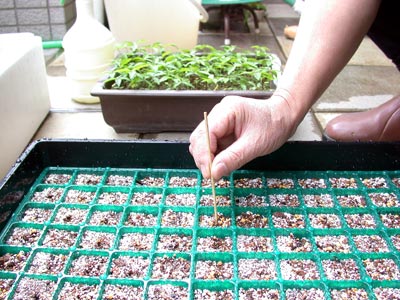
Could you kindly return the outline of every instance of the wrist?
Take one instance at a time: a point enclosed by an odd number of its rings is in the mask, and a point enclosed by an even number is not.
[[[274,93],[270,100],[274,101],[278,107],[276,111],[280,111],[284,113],[285,123],[290,132],[290,136],[294,134],[298,126],[301,122],[309,109],[306,105],[303,105],[297,101],[287,89],[282,88],[278,88]]]

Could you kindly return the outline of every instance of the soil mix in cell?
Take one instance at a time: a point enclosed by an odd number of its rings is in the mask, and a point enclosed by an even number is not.
[[[73,246],[76,240],[78,233],[79,232],[65,230],[55,229],[50,229],[46,234],[44,239],[43,242],[43,246],[55,248],[68,248]]]
[[[157,251],[162,251],[167,252],[171,251],[176,252],[188,252],[191,250],[192,246],[192,237],[188,235],[170,234],[172,235],[160,235],[159,238],[157,246]]]
[[[43,181],[44,184],[67,184],[72,177],[70,174],[48,174]]]
[[[272,239],[269,237],[257,236],[253,236],[239,235],[237,238],[237,250],[241,252],[272,252],[273,250]]]
[[[32,246],[38,241],[42,232],[40,229],[31,228],[15,227],[10,235],[7,240],[6,243],[10,245]]]
[[[246,289],[240,288],[239,291],[239,298],[240,300],[249,299],[263,299],[274,300],[278,300],[280,299],[280,295],[278,290],[273,289],[257,288],[252,288]]]
[[[26,261],[29,255],[29,252],[19,251],[20,252],[14,254],[10,253],[6,253],[1,256],[0,259],[0,270],[2,271],[13,272],[17,272],[21,270],[22,270],[26,263]]]
[[[118,225],[119,222],[122,214],[114,211],[94,211],[89,221],[90,226],[91,225],[102,225],[113,226]]]
[[[331,195],[327,194],[308,194],[303,196],[305,204],[308,207],[333,207],[334,205]]]
[[[157,216],[150,214],[143,213],[139,213],[131,212],[125,222],[126,227],[127,226],[144,227],[148,227],[155,226],[157,221]]]
[[[286,280],[316,280],[320,278],[320,276],[315,262],[311,260],[305,259],[307,260],[281,260],[280,263],[282,278]]]
[[[229,262],[215,261],[198,261],[196,265],[195,277],[198,279],[215,280],[227,280],[233,278],[233,263]]]
[[[169,284],[155,285],[157,284],[153,285],[150,285],[148,289],[147,298],[149,300],[170,300],[174,299],[185,300],[189,299],[188,290],[187,288],[181,286]]]
[[[63,270],[66,263],[68,256],[61,254],[55,254],[42,252],[38,252],[31,263],[28,271],[29,273],[46,274],[51,274],[55,275],[59,273]]]
[[[117,205],[122,205],[126,202],[128,198],[128,194],[127,193],[117,192],[103,192],[105,193],[101,193],[98,199],[98,203],[100,204]]]
[[[327,187],[324,179],[320,178],[306,178],[304,179],[298,179],[298,184],[304,189],[322,188],[326,188]]]
[[[77,185],[97,185],[101,182],[102,178],[102,176],[93,174],[78,174],[76,178],[74,183]]]
[[[167,195],[166,199],[165,200],[165,204],[171,206],[194,206],[196,202],[196,196],[195,194],[185,193],[183,194],[173,194]]]
[[[239,259],[238,264],[238,268],[239,278],[247,280],[273,280],[277,278],[277,274],[275,268],[275,263],[273,260],[261,259]]]
[[[161,201],[162,197],[162,195],[151,192],[135,192],[132,197],[131,202],[132,205],[148,205],[152,206],[159,205]]]
[[[197,300],[233,300],[234,298],[233,292],[230,290],[223,290],[213,291],[205,289],[199,290],[201,289],[196,289],[194,292],[194,299]]]
[[[106,284],[103,293],[103,299],[106,300],[141,300],[143,296],[143,288],[139,286],[140,287],[128,285],[118,285]]]
[[[311,288],[309,289],[286,289],[285,294],[286,300],[298,300],[302,299],[323,300],[325,299],[324,292],[323,290],[315,288]]]
[[[162,226],[169,227],[192,227],[194,223],[194,216],[192,213],[188,212],[184,212],[169,210],[167,210],[163,213],[161,222]]]
[[[330,280],[360,280],[360,273],[355,261],[352,259],[344,259],[342,260],[322,260],[322,264],[326,277]]]
[[[375,235],[359,235],[357,236],[353,236],[353,239],[356,245],[357,249],[361,252],[389,252],[389,250],[385,241],[381,236]]]
[[[235,204],[240,207],[266,207],[267,205],[265,196],[261,196],[257,195],[250,193],[252,194],[246,195],[248,196],[236,197],[235,200]]]
[[[65,189],[61,188],[47,188],[42,191],[35,192],[33,196],[30,200],[30,201],[35,202],[54,203],[58,201],[61,197]]]
[[[36,299],[45,300],[51,300],[54,292],[56,288],[56,281],[22,278],[18,285],[16,290],[13,296],[13,299],[18,300]]]
[[[69,282],[66,282],[60,292],[59,295],[58,299],[61,300],[79,299],[84,295],[84,299],[87,300],[93,300],[97,299],[99,290],[99,286],[97,285],[78,284],[74,284]]]
[[[108,258],[103,256],[83,255],[73,260],[71,266],[68,271],[68,274],[78,276],[99,276],[105,273],[107,265]]]
[[[79,245],[79,248],[88,249],[108,249],[112,247],[115,238],[114,234],[105,232],[101,232],[86,230],[83,235],[82,239]]]
[[[234,186],[237,188],[262,188],[262,179],[260,178],[240,178],[234,180]]]
[[[351,249],[350,248],[349,242],[347,237],[343,235],[335,236],[327,235],[325,236],[315,236],[315,240],[318,250],[322,252],[332,252],[349,253]]]
[[[292,179],[288,178],[282,178],[284,179],[276,178],[267,178],[266,182],[268,188],[283,189],[289,189],[294,188],[294,182]]]
[[[305,225],[304,216],[300,214],[295,214],[284,212],[274,212],[272,216],[272,220],[275,227],[280,228],[305,228]]]
[[[122,250],[143,251],[147,251],[151,250],[152,244],[154,239],[154,235],[153,234],[131,233],[127,233],[122,236],[120,240],[119,249]]]
[[[145,177],[136,181],[136,185],[143,186],[156,187],[160,187],[164,186],[165,182],[164,178],[160,177],[156,177],[149,176]]]
[[[137,278],[135,279],[143,278],[146,276],[150,261],[148,258],[140,257],[120,256],[120,257],[113,259],[111,264],[110,275],[111,277],[122,278]]]
[[[131,176],[114,175],[110,175],[107,179],[106,183],[107,185],[116,186],[131,186],[133,182],[133,177]]]
[[[268,226],[268,219],[266,216],[248,211],[248,212],[241,213],[241,214],[236,217],[236,223],[238,227],[251,228],[267,228]]]
[[[66,203],[74,203],[87,204],[91,202],[94,198],[95,196],[95,192],[90,192],[79,190],[69,190],[67,193],[67,194],[64,201]]]
[[[231,201],[229,196],[217,195],[216,198],[216,203],[218,207],[229,206],[231,205]],[[203,206],[213,206],[214,204],[214,199],[212,195],[202,195],[200,199],[200,205]]]
[[[197,178],[185,177],[174,176],[170,178],[169,182],[169,186],[172,187],[195,187],[197,183]]]
[[[340,228],[341,226],[341,222],[339,216],[338,216],[334,214],[309,214],[310,223],[313,228]]]
[[[222,237],[211,236],[209,237],[199,237],[197,240],[197,251],[202,252],[228,252],[232,251],[232,238],[228,237],[226,237],[222,238]]]
[[[342,196],[337,196],[337,199],[340,205],[344,207],[348,207],[352,208],[357,207],[366,207],[366,201],[364,196],[360,195],[340,195]]]
[[[170,257],[164,256],[166,257],[156,257],[153,262],[152,278],[159,279],[185,279],[189,278],[190,265],[190,261],[180,257]]]
[[[367,300],[369,299],[368,294],[364,289],[354,288],[349,288],[345,289],[339,289],[341,290],[335,289],[331,290],[330,295],[332,300],[354,299],[359,300]]]
[[[34,208],[27,208],[23,213],[23,215],[21,221],[25,222],[36,223],[43,223],[49,220],[50,216],[51,216],[52,210],[48,209]]]
[[[312,251],[312,247],[311,243],[308,238],[303,237],[299,237],[295,236],[292,232],[287,236],[277,236],[276,240],[279,251],[284,252],[310,252]]]
[[[199,218],[199,226],[202,227],[221,227],[226,228],[231,226],[231,218],[228,216],[226,216],[221,213],[217,213],[217,219],[216,221],[214,215],[201,215]]]
[[[82,223],[85,219],[88,211],[84,209],[79,209],[62,207],[58,210],[53,222],[55,223],[68,224],[72,224],[76,225]]]

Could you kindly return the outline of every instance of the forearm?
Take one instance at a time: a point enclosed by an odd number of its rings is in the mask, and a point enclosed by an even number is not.
[[[296,127],[312,105],[324,92],[353,55],[372,23],[379,7],[380,0],[306,0],[306,6],[302,14],[296,37],[284,71],[279,83],[276,94],[284,98],[290,106],[295,124]]]

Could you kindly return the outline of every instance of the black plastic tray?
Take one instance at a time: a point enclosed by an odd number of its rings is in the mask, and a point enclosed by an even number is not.
[[[1,222],[2,231],[0,235],[1,253],[18,256],[21,251],[30,255],[24,268],[19,271],[0,271],[0,280],[10,280],[14,281],[10,296],[14,297],[24,280],[35,282],[49,282],[57,287],[50,298],[57,299],[67,284],[96,286],[100,289],[96,300],[105,295],[105,285],[120,285],[143,288],[143,299],[151,299],[147,296],[152,286],[169,285],[183,288],[190,299],[194,299],[196,291],[209,289],[216,292],[232,291],[236,300],[241,289],[257,288],[278,291],[282,299],[287,291],[294,288],[309,290],[314,288],[323,291],[326,300],[333,299],[330,293],[334,290],[352,288],[366,291],[369,299],[375,299],[375,289],[392,290],[399,287],[400,277],[399,248],[390,240],[400,234],[398,224],[391,228],[379,219],[384,215],[399,214],[400,143],[346,143],[290,142],[272,154],[253,161],[228,177],[229,188],[221,188],[219,192],[232,195],[230,207],[220,207],[219,212],[231,218],[233,224],[228,228],[207,228],[198,221],[200,215],[212,215],[212,208],[199,203],[199,196],[211,193],[210,189],[202,185],[201,177],[188,150],[188,144],[183,142],[115,141],[46,140],[32,143],[0,184]],[[98,195],[88,204],[64,204],[64,197],[54,203],[38,203],[32,200],[33,193],[47,187],[61,187],[86,191],[96,190],[95,186],[79,186],[75,181],[78,175],[88,173],[98,174],[103,178],[97,186],[101,191],[137,190],[153,191],[157,189],[142,186],[135,181],[142,176],[164,174],[166,181],[161,189],[166,193],[193,193],[197,195],[196,205],[189,207],[167,205],[164,195],[159,205],[138,207],[126,203],[120,206],[98,205]],[[163,234],[177,233],[193,236],[193,246],[190,251],[179,253],[158,251],[154,244],[150,250],[142,252],[121,251],[117,246],[120,234],[130,232],[155,233],[155,242]],[[92,212],[109,210],[122,213],[123,217],[116,226],[90,225],[87,220],[73,226],[64,226],[55,222],[55,212],[64,207],[75,208]],[[138,257],[149,259],[150,267],[143,276],[134,280],[127,278],[114,278],[110,275],[111,261],[121,256]],[[171,258],[180,258],[191,262],[191,271],[187,278],[180,280],[173,279],[159,280],[151,274],[156,261],[164,255]],[[312,207],[307,204],[303,195],[327,193],[335,196],[354,192],[365,195],[367,202],[363,207],[344,207],[335,200],[332,207]],[[273,262],[278,274],[271,280],[252,280],[240,278],[238,271],[241,259],[264,260]],[[233,200],[234,196],[244,196],[249,194],[268,195],[292,194],[298,196],[299,202],[296,207],[269,203],[262,207],[241,207]],[[98,257],[108,258],[107,270],[100,276],[71,276],[69,272],[73,260],[88,254]],[[231,280],[200,280],[194,273],[196,264],[209,260],[220,263],[232,263],[235,272]],[[40,253],[66,255],[68,262],[59,274],[35,274],[30,271],[34,257]],[[350,260],[358,266],[361,278],[354,280],[332,280],[323,268],[324,261],[335,261]],[[283,274],[282,267],[286,260],[313,261],[321,278],[315,279],[291,279]],[[49,230],[60,228],[74,231],[79,235],[74,245],[66,250],[42,245],[44,236]],[[290,233],[309,239],[314,250],[308,253],[291,253],[277,249],[277,236],[286,236]],[[258,253],[238,250],[238,235],[251,235],[269,237],[275,250]],[[220,238],[233,237],[233,250],[229,252],[205,253],[197,249],[197,238],[213,236]],[[316,247],[316,236],[347,236],[351,253],[326,253]],[[374,279],[365,272],[363,262],[376,259],[389,261],[395,265],[395,279]],[[100,232],[118,236],[109,249],[82,249],[81,242],[86,231]],[[387,252],[361,253],[354,244],[353,237],[364,235],[380,235],[388,246]],[[170,211],[194,214],[194,228],[172,228],[175,226],[162,226],[161,216]],[[42,232],[37,245],[10,245],[6,242],[15,228]],[[157,216],[157,225],[135,228],[128,227],[124,222],[130,212],[142,212]],[[270,224],[265,228],[241,228],[237,218],[241,213],[250,212],[263,215]],[[289,229],[278,225],[272,220],[275,213],[300,214],[306,221],[303,227]],[[357,229],[347,224],[346,215],[371,214],[378,226],[373,229]],[[310,215],[333,214],[341,220],[340,228],[320,228],[313,225]],[[136,174],[130,187],[107,187],[106,179],[111,174]],[[372,193],[388,191],[396,195],[396,207],[382,207],[369,198]],[[32,209],[53,210],[52,217],[41,223],[21,219],[25,212]],[[66,185],[44,184],[44,177],[52,172],[73,174]],[[185,177],[195,177],[197,184],[191,188],[174,188],[167,179],[179,175]],[[334,177],[352,178],[357,186],[354,190],[338,188],[329,180]],[[299,184],[302,178],[322,178],[328,185],[323,187],[305,189]],[[388,186],[384,188],[369,188],[361,178],[383,177]],[[261,187],[244,188],[235,184],[243,178],[261,179]],[[268,179],[287,180],[293,178],[292,187],[270,186]]]
[[[1,229],[7,221],[10,210],[13,211],[29,189],[34,181],[45,168],[50,166],[69,167],[84,167],[137,168],[166,168],[187,169],[196,168],[193,159],[188,150],[189,146],[188,142],[144,141],[86,140],[41,140],[32,143],[20,157],[8,173],[0,183],[0,225]],[[249,170],[308,170],[312,171],[341,170],[400,170],[400,143],[368,143],[302,142],[288,142],[278,150],[269,155],[255,159],[242,168]]]

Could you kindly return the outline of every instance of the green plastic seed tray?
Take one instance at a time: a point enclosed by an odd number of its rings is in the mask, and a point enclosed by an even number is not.
[[[0,201],[2,208],[2,229],[0,237],[0,299],[84,299],[166,299],[328,299],[400,299],[400,145],[396,143],[355,143],[347,144],[306,142],[288,143],[272,154],[258,159],[217,182],[218,220],[214,219],[211,185],[195,167],[186,143],[160,142],[66,141],[39,141],[30,146],[0,185]]]

